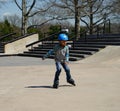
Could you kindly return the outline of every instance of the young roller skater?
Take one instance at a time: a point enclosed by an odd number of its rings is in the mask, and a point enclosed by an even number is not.
[[[66,44],[68,43],[66,43],[68,39],[68,36],[66,34],[62,33],[63,34],[59,34],[58,37],[59,44],[57,45],[45,55],[44,55],[42,59],[43,59],[43,60],[49,56],[54,53],[55,55],[56,72],[55,75],[54,79],[53,88],[58,88],[59,86],[59,78],[61,71],[61,66],[63,67],[66,73],[66,78],[68,83],[73,84],[71,85],[75,86],[75,82],[72,78],[70,72],[70,68],[68,67],[69,59],[69,48]]]

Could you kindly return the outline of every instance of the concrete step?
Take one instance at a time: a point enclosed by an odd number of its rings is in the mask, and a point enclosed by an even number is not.
[[[46,51],[46,52],[50,50],[51,49],[43,49],[39,48],[35,48],[33,49],[29,49],[29,51]]]
[[[75,41],[75,43],[83,43],[86,42],[84,43],[91,42],[120,42],[120,39],[98,39],[100,40],[96,39],[87,39],[86,41],[84,40]]]
[[[103,38],[108,38],[106,39],[113,38],[119,38],[120,36],[120,34],[102,34],[98,36],[95,34],[91,35],[88,35],[85,37],[90,38],[96,38],[94,39]]]
[[[91,51],[87,50],[89,51],[85,50],[77,50],[73,49],[71,50],[70,48],[70,53],[74,53],[78,54],[76,53],[82,54],[91,55],[97,51]],[[44,54],[45,54],[50,50],[48,49],[30,49],[29,52],[34,53],[36,53],[41,54],[39,53]],[[26,51],[26,53],[27,53],[27,52]]]
[[[83,58],[87,55],[89,54],[87,54],[75,53],[70,53],[70,56],[73,57],[78,57]],[[47,53],[45,52],[40,52],[36,51],[33,51],[29,52],[23,52],[26,54],[32,54],[41,55],[43,56]],[[53,53],[53,55],[54,55],[54,54]]]
[[[3,50],[4,48],[5,47],[0,47],[0,50]]]
[[[24,53],[19,53],[18,56],[23,56],[36,57],[43,57],[44,54],[37,54],[26,52]],[[52,57],[52,56],[51,55],[51,57]]]
[[[105,45],[93,44],[89,44],[83,43],[85,44],[74,44],[74,47],[83,47],[96,48],[105,48]]]
[[[72,57],[75,57],[84,58],[88,56],[84,54],[82,54],[70,53],[71,58]]]
[[[0,47],[4,47],[4,45],[0,45]]]
[[[111,38],[80,38],[77,42],[81,41],[79,42],[92,41],[96,42],[99,41],[104,42],[105,41],[112,42],[110,41],[117,42],[115,41],[120,41],[120,37],[115,38],[115,37]]]
[[[70,48],[70,50],[74,50],[79,51],[77,50],[86,51],[98,51],[102,48],[98,48],[92,47],[94,48],[88,47],[75,47],[73,48],[74,47]],[[38,47],[33,48],[35,49],[29,49],[29,51],[33,51],[31,50],[38,51],[48,51],[53,48],[42,48],[42,49]]]
[[[4,53],[4,44],[2,43],[0,43],[0,53]]]
[[[4,48],[1,48],[0,46],[0,53],[4,53]]]
[[[37,54],[25,53],[21,53],[19,54],[18,55],[18,56],[22,56],[33,57],[39,57],[39,58],[43,57],[43,54]],[[75,61],[83,59],[84,58],[76,57],[72,57],[70,56],[69,60],[71,61]],[[54,55],[52,55],[49,57],[47,58],[53,59],[54,57]]]
[[[34,54],[40,54],[44,55],[48,52],[44,51],[26,51],[23,53]]]
[[[4,51],[2,50],[0,50],[0,53],[4,53]]]
[[[112,36],[100,37],[94,37],[90,36],[92,37],[86,37],[85,39],[85,37],[78,39],[80,40],[84,39],[82,40],[87,39],[91,40],[89,39],[94,40],[92,39],[97,40],[102,40],[100,39],[107,40],[105,39],[109,40],[114,39],[115,40],[116,39],[120,39],[120,36]]]
[[[100,41],[92,42],[94,41],[90,42],[88,41],[86,42],[78,42],[74,43],[77,45],[78,44],[82,45],[83,44],[92,45],[90,44],[95,45],[120,45],[120,41],[118,42],[119,41],[114,42],[110,41],[112,42],[105,42],[107,41],[103,42],[98,42]]]
[[[95,51],[91,51],[81,50],[71,50],[68,52],[73,53],[77,53],[81,54],[92,55],[94,52],[95,54]]]
[[[98,51],[102,48],[89,47],[80,47],[76,46],[76,47],[70,49],[73,50],[79,50],[92,51]]]
[[[84,43],[80,44],[75,44],[70,47],[83,47],[96,48],[105,48],[105,45],[103,44],[89,44]],[[37,49],[41,48],[44,49],[42,48],[47,49],[52,49],[54,46],[51,45],[51,46],[46,45],[48,46],[44,46],[34,47]]]

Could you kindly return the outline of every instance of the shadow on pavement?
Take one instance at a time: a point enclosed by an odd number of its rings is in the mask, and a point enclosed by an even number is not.
[[[26,86],[28,87],[24,87],[27,88],[54,88],[51,86]]]
[[[24,88],[49,88],[53,89],[53,87],[51,86],[28,86]],[[59,85],[59,87],[72,87],[72,85]]]

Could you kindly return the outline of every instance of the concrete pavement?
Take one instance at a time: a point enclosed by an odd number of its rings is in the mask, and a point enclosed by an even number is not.
[[[71,69],[71,73],[73,77],[76,81],[77,86],[72,86],[67,83],[65,77],[65,73],[63,69],[60,77],[60,85],[59,89],[53,89],[52,87],[55,69],[54,61],[48,59],[44,61],[38,58],[20,57],[1,57],[0,60],[0,110],[3,111],[120,111],[120,66],[119,47],[108,47],[102,50],[94,55],[93,54],[94,58],[90,57],[84,60],[77,62],[73,62],[69,64]],[[102,59],[101,54],[103,54],[106,59]],[[115,55],[108,53],[110,51]]]
[[[40,65],[49,65],[54,64],[54,60],[50,59],[46,59],[48,60],[46,61],[41,60],[41,58],[27,57],[17,56],[7,56],[3,57],[0,57],[0,66],[25,66]]]

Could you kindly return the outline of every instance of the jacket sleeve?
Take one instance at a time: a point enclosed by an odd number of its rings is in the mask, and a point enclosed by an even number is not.
[[[69,47],[67,45],[66,49],[66,53],[65,58],[66,56],[66,62],[69,62]]]
[[[56,48],[56,45],[55,47],[47,52],[44,56],[46,58],[53,54],[55,52]]]
[[[44,56],[46,58],[53,54],[54,50],[52,49],[48,51]]]

